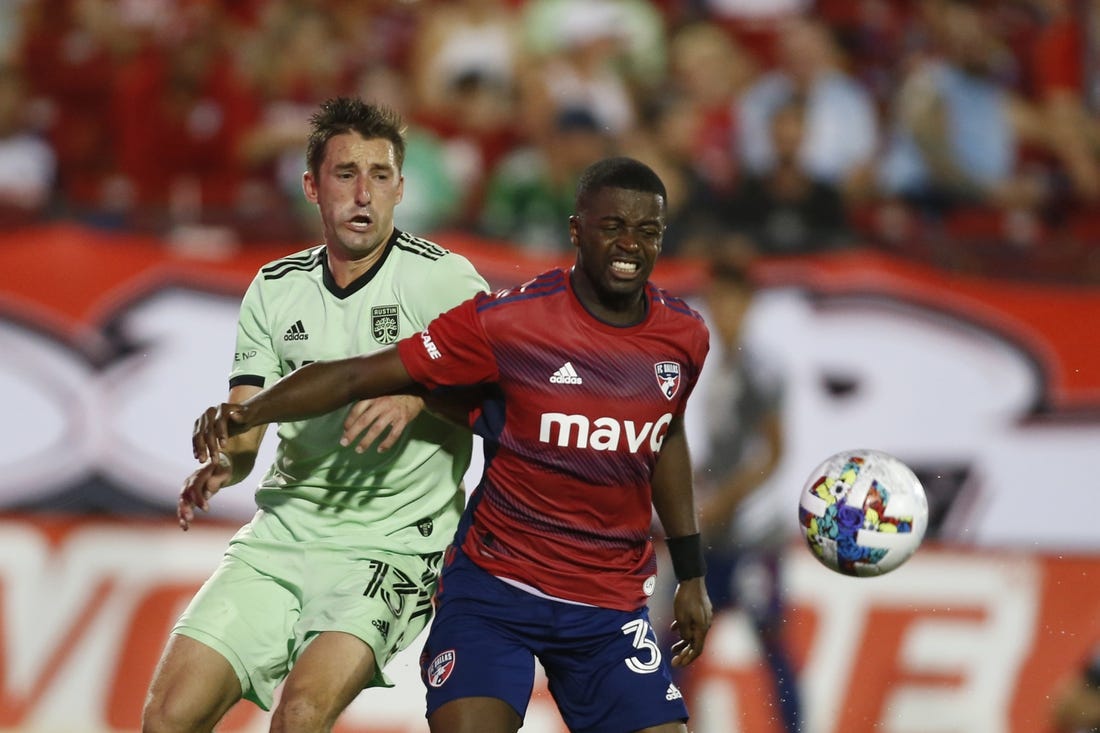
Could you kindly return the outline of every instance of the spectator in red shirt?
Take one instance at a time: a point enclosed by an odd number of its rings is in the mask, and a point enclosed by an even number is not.
[[[45,131],[57,156],[58,176],[63,205],[75,215],[92,214],[114,205],[111,183],[114,149],[118,136],[111,123],[109,90],[113,81],[118,55],[123,52],[126,38],[115,14],[100,0],[78,3],[71,0],[43,0],[27,5],[17,59],[25,74],[32,106],[43,111]]]
[[[236,202],[243,173],[240,151],[243,135],[255,118],[255,101],[235,72],[235,68],[213,34],[199,32],[162,47],[151,47],[131,61],[118,78],[113,102],[119,167],[132,187],[136,212],[143,214],[167,210],[177,219],[197,224],[204,216],[231,211]]]
[[[1089,26],[1096,23],[1098,11],[1089,3],[1075,3],[1068,0],[1030,0],[1031,4],[1040,14],[1043,20],[1031,54],[1031,78],[1037,103],[1049,138],[1049,145],[1069,180],[1071,194],[1080,201],[1093,202],[1100,198],[1100,162],[1097,157],[1100,144],[1100,132],[1096,117],[1096,101],[1088,99],[1086,90],[1092,87],[1092,78],[1100,69],[1086,66]]]

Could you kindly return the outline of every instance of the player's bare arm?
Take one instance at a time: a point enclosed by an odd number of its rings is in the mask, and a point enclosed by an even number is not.
[[[177,506],[177,515],[181,529],[186,531],[194,519],[195,508],[208,512],[210,498],[222,488],[240,482],[251,472],[266,428],[261,426],[227,440],[221,450],[209,457],[185,479],[181,489]],[[231,388],[228,399],[232,402],[243,402],[260,391],[258,387],[244,385]],[[196,421],[193,431],[193,437],[202,430],[202,417]]]
[[[766,418],[761,427],[761,433],[764,439],[762,450],[756,452],[748,459],[742,462],[734,472],[723,479],[718,486],[718,491],[700,507],[700,523],[704,538],[721,538],[728,529],[742,501],[760,486],[763,481],[772,475],[777,468],[783,452],[782,422],[777,410]]]
[[[652,480],[652,488],[654,508],[668,538],[678,582],[673,605],[674,616],[673,627],[679,634],[680,640],[673,645],[673,666],[681,667],[690,664],[702,653],[706,635],[711,625],[713,613],[711,603],[706,590],[694,496],[690,456],[681,417],[671,421]]]
[[[193,441],[194,454],[198,460],[205,461],[219,452],[228,439],[256,427],[270,423],[300,420],[320,416],[350,403],[400,391],[414,385],[396,350],[391,347],[367,355],[306,365],[241,403],[228,402],[215,407],[209,407],[197,421]]]

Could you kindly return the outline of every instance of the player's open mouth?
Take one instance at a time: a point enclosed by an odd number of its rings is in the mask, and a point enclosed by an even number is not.
[[[356,216],[348,220],[348,227],[357,230],[364,230],[368,228],[373,221],[371,217],[364,215]]]
[[[634,276],[638,271],[640,266],[636,262],[621,260],[611,260],[610,267],[613,273],[625,276]]]

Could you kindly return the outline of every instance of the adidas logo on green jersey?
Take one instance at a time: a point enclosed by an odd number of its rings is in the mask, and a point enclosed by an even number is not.
[[[309,336],[306,332],[301,320],[298,320],[284,333],[284,341],[308,340]]]

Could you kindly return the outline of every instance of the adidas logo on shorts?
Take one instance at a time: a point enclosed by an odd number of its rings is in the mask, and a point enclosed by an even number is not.
[[[571,363],[567,361],[564,365],[557,370],[549,379],[549,382],[553,384],[582,384],[582,380]]]
[[[682,699],[682,694],[679,689],[675,685],[670,683],[666,692],[666,700],[670,701],[678,699]]]

